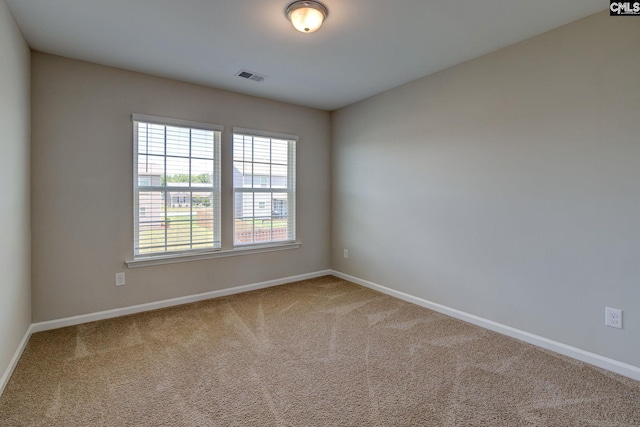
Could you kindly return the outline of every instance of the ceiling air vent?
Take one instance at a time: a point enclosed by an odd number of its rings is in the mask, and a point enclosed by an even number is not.
[[[246,70],[241,70],[235,75],[252,81],[258,82],[260,82],[264,81],[267,76]]]

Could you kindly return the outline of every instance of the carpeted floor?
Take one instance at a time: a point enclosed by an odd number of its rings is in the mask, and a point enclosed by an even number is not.
[[[640,426],[640,383],[558,355],[330,276],[203,302],[34,334],[0,401],[0,426],[522,426]]]

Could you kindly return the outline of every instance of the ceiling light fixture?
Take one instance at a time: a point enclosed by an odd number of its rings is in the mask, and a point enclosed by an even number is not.
[[[295,1],[288,6],[285,13],[287,17],[298,31],[305,33],[309,33],[314,32],[319,29],[323,22],[328,17],[328,10],[324,5],[319,2],[311,0],[306,1]]]

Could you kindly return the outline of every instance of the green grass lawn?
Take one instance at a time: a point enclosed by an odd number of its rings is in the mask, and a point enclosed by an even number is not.
[[[287,219],[253,219],[253,225],[255,229],[283,228],[287,227]],[[251,228],[252,220],[250,219],[246,220],[236,219],[236,229],[242,227]]]
[[[212,247],[213,234],[213,230],[208,228],[199,226],[196,219],[190,220],[188,216],[177,215],[168,217],[169,221],[169,228],[159,227],[150,229],[140,232],[139,238],[141,246],[160,246],[156,248],[144,249],[140,250],[140,254],[145,254],[157,252],[165,252],[165,237],[168,251],[177,251],[193,249],[204,249]],[[252,219],[247,220],[235,219],[235,226],[238,231],[244,230],[248,231],[252,229],[252,224],[254,230],[282,229],[286,229],[287,225],[287,219]],[[189,212],[189,208],[172,208],[172,212]],[[180,243],[191,240],[191,233],[193,233],[193,245],[185,244]]]

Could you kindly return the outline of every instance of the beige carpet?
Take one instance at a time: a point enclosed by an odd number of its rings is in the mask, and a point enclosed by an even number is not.
[[[332,277],[323,278],[126,317],[34,334],[0,401],[0,426],[521,426],[619,426],[640,425],[640,383],[609,373]]]

